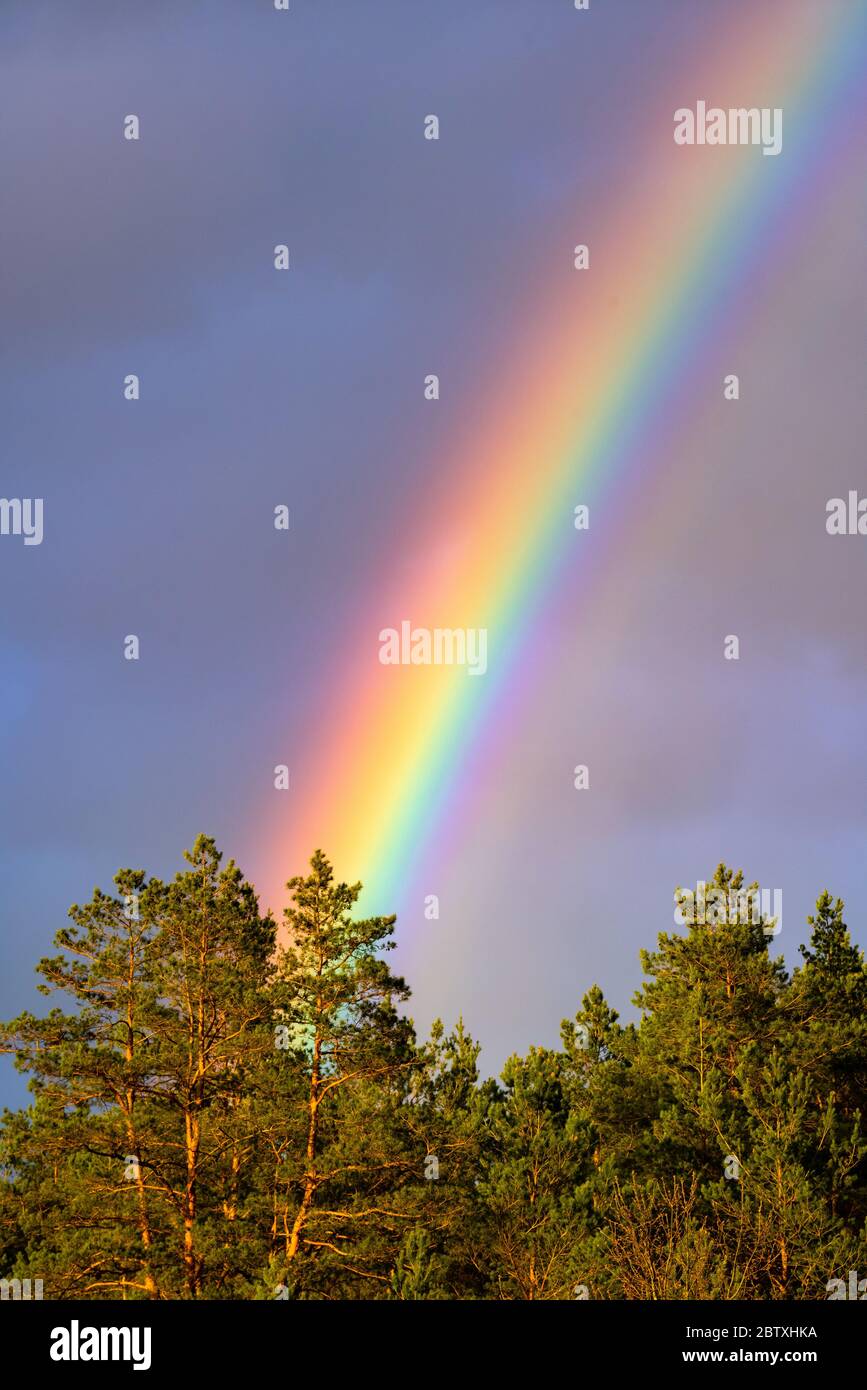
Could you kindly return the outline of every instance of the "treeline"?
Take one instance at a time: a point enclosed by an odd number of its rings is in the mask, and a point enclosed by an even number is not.
[[[479,1078],[477,1045],[460,1024],[420,1042],[402,1011],[409,990],[386,964],[395,918],[354,919],[360,886],[337,883],[323,853],[314,854],[308,876],[292,879],[284,947],[234,862],[224,866],[213,840],[201,836],[172,883],[124,869],[111,896],[98,891],[56,936],[57,953],[37,966],[44,994],[66,996],[67,1006],[0,1025],[0,1045],[31,1078],[32,1105],[4,1116],[0,1138],[0,1276],[42,1279],[46,1299],[825,1299],[831,1280],[867,1270],[867,1146],[861,1122],[867,1084],[867,968],[844,923],[842,902],[822,894],[795,972],[770,957],[762,921],[690,925],[643,954],[638,1024],[623,1025],[595,986],[562,1029],[562,1047],[510,1057],[499,1081]],[[721,864],[712,883],[726,895],[741,893],[744,879]]]

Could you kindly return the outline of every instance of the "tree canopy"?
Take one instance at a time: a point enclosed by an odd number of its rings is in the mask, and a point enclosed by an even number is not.
[[[49,1299],[816,1299],[851,1269],[867,1268],[867,1141],[861,1131],[867,1080],[867,967],[846,926],[842,901],[821,893],[794,971],[769,954],[768,923],[736,914],[659,933],[656,949],[643,952],[636,1022],[622,1023],[597,986],[587,989],[557,1048],[536,1047],[507,1059],[498,1080],[480,1076],[478,1046],[460,1020],[419,1040],[405,1009],[410,989],[387,965],[396,919],[358,917],[359,884],[338,883],[328,858],[317,849],[306,875],[292,878],[282,937],[233,860],[225,864],[213,840],[200,835],[171,883],[124,868],[111,895],[97,890],[56,934],[56,954],[38,962],[39,987],[53,1002],[42,1018],[28,1012],[0,1026],[0,1046],[30,1078],[31,1104],[5,1113],[0,1130],[0,1273],[6,1278],[40,1278]],[[720,864],[710,883],[726,897],[743,892],[744,876]]]

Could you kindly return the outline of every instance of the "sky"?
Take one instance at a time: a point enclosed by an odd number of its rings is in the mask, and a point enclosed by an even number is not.
[[[532,1043],[551,1044],[594,982],[626,1018],[641,975],[637,952],[673,926],[673,888],[710,877],[721,859],[784,896],[779,948],[794,965],[810,907],[824,887],[845,898],[852,936],[867,946],[865,536],[829,536],[826,501],[867,487],[865,465],[865,120],[834,60],[816,58],[824,38],[852,57],[859,0],[595,0],[581,13],[566,0],[292,0],[286,13],[266,1],[5,0],[0,17],[0,151],[4,212],[0,267],[2,496],[44,499],[43,543],[0,535],[0,1016],[42,1007],[32,972],[69,909],[127,865],[170,877],[199,832],[212,833],[276,912],[317,844],[333,857],[338,878],[366,880],[371,911],[398,913],[394,966],[408,977],[418,1029],[462,1015],[490,1072]],[[404,621],[490,629],[488,672],[382,666],[378,634]],[[672,113],[699,101],[783,109],[783,149],[676,147]],[[24,1085],[3,1059],[0,1103],[21,1104]],[[598,447],[585,442],[603,395],[612,403]],[[437,717],[448,700],[473,711],[459,728]],[[588,501],[590,530],[575,531],[571,505]],[[643,343],[641,382],[628,369],[633,342]],[[590,269],[574,268],[575,244],[590,246]],[[737,373],[740,399],[724,399],[723,378]],[[124,399],[127,374],[140,376],[140,400]],[[289,270],[275,270],[274,246],[289,246]],[[424,398],[427,374],[440,376],[440,399]],[[123,138],[128,114],[140,117],[139,140]],[[274,529],[275,506],[289,507],[289,530]],[[128,634],[140,638],[139,660],[123,657]],[[739,660],[724,659],[726,636],[738,635]],[[575,789],[576,765],[589,767],[589,789]]]

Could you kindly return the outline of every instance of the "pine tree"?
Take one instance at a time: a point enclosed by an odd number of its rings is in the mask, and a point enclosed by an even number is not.
[[[396,1009],[410,994],[403,980],[391,974],[381,954],[392,947],[394,916],[357,920],[350,916],[362,886],[335,882],[332,867],[320,850],[310,859],[311,874],[288,882],[295,901],[285,912],[290,946],[280,954],[274,998],[288,1046],[283,1052],[283,1063],[292,1094],[301,1086],[304,1097],[304,1123],[300,1144],[291,1129],[286,1131],[281,1178],[275,1197],[275,1230],[279,1240],[267,1274],[295,1296],[357,1294],[358,1280],[371,1292],[387,1292],[396,1257],[413,1217],[395,1195],[413,1174],[419,1158],[408,1150],[400,1116],[412,1070],[419,1065],[412,1026]],[[279,1122],[270,1126],[271,1138],[280,1133]]]
[[[29,1231],[57,1296],[216,1297],[235,1271],[236,1250],[224,1234],[240,1176],[244,1141],[231,1132],[246,1080],[270,1022],[266,991],[274,940],[273,922],[259,917],[255,894],[232,862],[222,869],[215,843],[202,835],[186,858],[192,867],[168,885],[129,869],[116,875],[117,897],[96,891],[90,904],[70,908],[71,925],[56,934],[60,953],[39,963],[43,993],[61,992],[78,1002],[76,1013],[53,1009],[44,1020],[26,1014],[2,1027],[3,1046],[15,1051],[18,1068],[30,1074],[36,1100],[28,1115],[6,1129],[2,1158],[18,1175],[11,1189],[30,1193]],[[50,1228],[43,1208],[33,1225],[33,1191],[49,1202]]]
[[[570,1110],[564,1083],[565,1060],[563,1055],[543,1048],[531,1048],[526,1058],[510,1057],[502,1074],[503,1087],[489,1094],[484,1121],[490,1131],[490,1148],[484,1157],[478,1184],[483,1242],[475,1255],[487,1278],[487,1296],[502,1299],[546,1300],[572,1298],[576,1287],[586,1283],[587,1261],[585,1246],[592,1236],[591,1191],[593,1134],[589,1124]]]
[[[863,1160],[861,1142],[867,1103],[867,970],[862,951],[851,940],[844,919],[844,903],[826,891],[817,899],[816,914],[806,919],[812,929],[809,944],[799,948],[806,964],[794,973],[787,1009],[792,1025],[793,1062],[809,1084],[811,1102],[806,1120],[821,1141],[824,1153],[834,1152],[835,1162],[824,1170],[826,1195],[834,1214],[845,1218],[849,1225],[867,1222],[867,1165]]]
[[[491,1132],[485,1122],[487,1102],[496,1089],[494,1082],[480,1080],[478,1061],[480,1049],[460,1021],[448,1034],[438,1019],[433,1025],[430,1038],[419,1050],[420,1066],[412,1072],[410,1088],[403,1114],[411,1152],[419,1162],[405,1195],[417,1222],[416,1232],[422,1232],[431,1261],[427,1279],[431,1297],[470,1298],[481,1297],[485,1284],[475,1256],[481,1242],[478,1180],[491,1146]]]

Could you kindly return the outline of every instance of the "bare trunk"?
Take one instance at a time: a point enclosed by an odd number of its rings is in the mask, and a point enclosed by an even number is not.
[[[145,1288],[150,1298],[159,1298],[159,1292],[150,1267],[150,1255],[153,1239],[149,1216],[144,1178],[142,1173],[140,1147],[134,1117],[136,1094],[133,1088],[129,1088],[126,1093],[126,1116],[128,1153],[135,1165],[134,1180],[136,1184],[140,1236],[143,1250],[142,1271]],[[133,989],[135,973],[134,947],[131,942],[129,952],[129,965],[127,1007],[127,1034],[125,1054],[127,1063],[132,1064],[135,1047],[133,1004]]]
[[[316,1184],[315,1162],[318,1131],[319,1082],[320,1076],[322,1038],[317,1030],[314,1045],[308,1111],[308,1127],[306,1153],[306,1166],[304,1187],[301,1201],[286,1243],[286,1254],[287,1262],[293,1260],[297,1254],[301,1232],[311,1210]]]
[[[198,1116],[194,1111],[188,1111],[185,1120],[186,1180],[183,1202],[183,1259],[188,1291],[192,1297],[197,1297],[199,1290],[199,1272],[195,1249],[195,1225],[197,1202],[197,1170],[200,1140],[200,1132]]]

